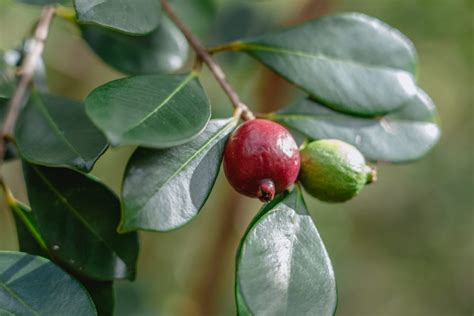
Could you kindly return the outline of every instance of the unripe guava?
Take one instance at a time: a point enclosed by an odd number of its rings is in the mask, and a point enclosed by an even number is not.
[[[280,125],[271,121],[262,119],[254,119],[244,123],[236,129],[227,142],[224,154],[224,171],[229,182],[236,191],[249,197],[256,197],[265,202],[271,201],[276,194],[282,192],[294,184],[298,175],[300,164],[300,157],[297,144],[287,129]]]
[[[301,167],[299,179],[307,192],[320,200],[328,202],[343,202],[352,198],[358,194],[365,184],[375,181],[375,170],[366,165],[365,159],[358,149],[351,145],[339,140],[330,139],[313,141],[304,146],[300,153],[301,157]]]

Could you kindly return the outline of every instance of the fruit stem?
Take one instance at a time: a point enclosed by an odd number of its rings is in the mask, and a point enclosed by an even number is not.
[[[241,42],[239,41],[232,41],[234,42],[225,43],[223,44],[210,47],[207,48],[207,52],[210,54],[211,54],[228,51],[237,51],[241,50],[243,46]]]
[[[376,182],[378,178],[377,170],[375,167],[367,166],[368,171],[367,172],[367,177],[366,184],[370,184]]]
[[[216,62],[208,52],[207,50],[176,14],[170,5],[167,0],[161,0],[162,6],[170,18],[181,31],[200,59],[206,64],[217,81],[230,100],[235,109],[239,108],[242,110],[241,117],[244,120],[250,120],[255,118],[254,114],[250,110],[240,99],[237,93],[227,80],[225,74],[220,66]]]

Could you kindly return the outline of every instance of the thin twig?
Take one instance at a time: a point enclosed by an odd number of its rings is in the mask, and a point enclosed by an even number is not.
[[[243,120],[248,120],[256,118],[249,109],[240,99],[236,92],[227,80],[225,75],[222,69],[215,61],[204,46],[200,42],[174,12],[167,0],[162,0],[162,4],[163,8],[171,19],[182,32],[198,56],[208,67],[222,88],[229,98],[233,106],[242,110],[241,116]]]
[[[31,45],[18,72],[19,77],[19,82],[13,95],[9,103],[9,107],[3,125],[0,135],[0,167],[3,163],[6,150],[6,144],[9,138],[12,133],[21,108],[21,106],[33,77],[35,67],[42,54],[44,47],[44,43],[48,35],[50,25],[55,12],[54,7],[46,6],[42,11],[41,15],[33,33],[31,40]]]

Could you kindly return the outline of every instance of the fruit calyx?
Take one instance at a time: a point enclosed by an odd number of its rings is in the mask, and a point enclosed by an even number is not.
[[[269,179],[264,179],[262,180],[261,180],[257,194],[257,196],[261,202],[269,202],[274,199],[275,193],[275,186],[273,181]]]

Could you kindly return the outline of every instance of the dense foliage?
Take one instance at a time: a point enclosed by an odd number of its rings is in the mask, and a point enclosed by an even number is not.
[[[113,311],[113,281],[119,279],[134,280],[139,247],[137,230],[165,232],[181,227],[196,217],[209,196],[219,171],[226,140],[239,123],[240,115],[222,119],[211,119],[211,103],[199,82],[200,66],[186,67],[189,46],[183,35],[161,9],[160,1],[142,0],[136,2],[75,0],[74,7],[57,6],[56,14],[77,25],[84,39],[103,61],[130,76],[104,84],[92,91],[83,103],[45,93],[35,82],[15,125],[13,148],[7,152],[6,158],[21,158],[28,192],[29,207],[13,197],[5,186],[5,196],[17,222],[21,253],[0,252],[0,284],[6,295],[0,296],[0,310],[15,314],[66,314],[73,310],[76,315],[111,315]],[[211,53],[231,51],[247,54],[270,68],[305,92],[306,97],[274,113],[264,113],[264,117],[278,122],[307,139],[340,139],[358,148],[368,161],[407,162],[420,158],[436,144],[440,134],[435,106],[427,94],[417,86],[417,55],[412,43],[398,31],[374,18],[355,13],[346,13],[322,18],[286,29],[248,39],[243,39],[209,49]],[[283,193],[265,205],[250,224],[236,253],[235,296],[239,315],[331,315],[335,313],[337,302],[336,281],[329,257],[314,222],[308,214],[300,186],[296,184],[292,190]],[[119,198],[97,179],[88,174],[107,146],[137,145],[124,174],[122,193]],[[0,113],[3,118],[17,85],[13,69],[22,63],[9,64],[2,54],[0,61]],[[31,283],[58,284],[50,292]],[[38,5],[55,4],[59,1],[21,1]]]

